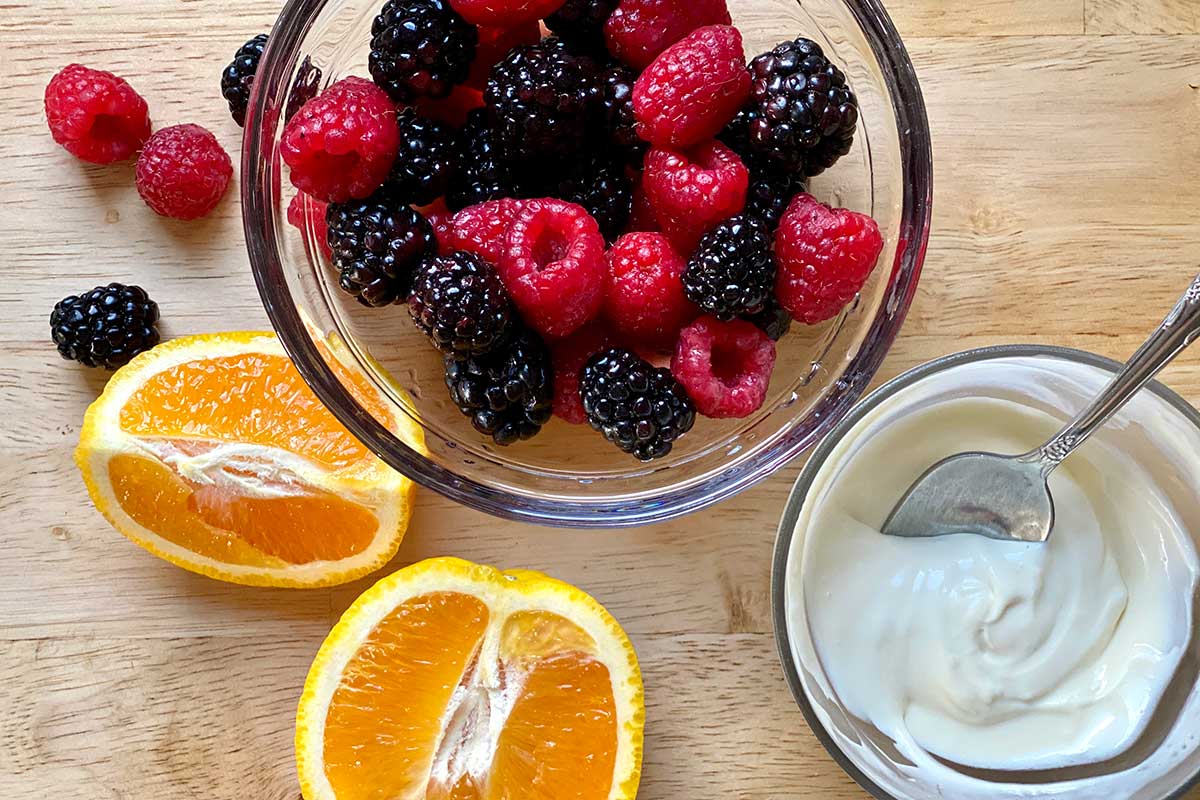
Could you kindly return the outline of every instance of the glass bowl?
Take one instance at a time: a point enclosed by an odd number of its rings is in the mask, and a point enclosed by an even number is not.
[[[816,39],[844,70],[860,101],[860,120],[852,152],[813,182],[812,192],[825,201],[869,213],[877,220],[886,243],[876,271],[855,302],[839,318],[817,326],[797,326],[783,339],[767,402],[752,418],[728,421],[700,420],[667,457],[645,465],[619,451],[588,427],[552,421],[538,437],[503,449],[477,434],[447,396],[441,359],[416,330],[403,306],[367,310],[338,291],[334,273],[316,243],[310,218],[301,233],[286,222],[286,209],[295,193],[280,164],[278,143],[290,97],[320,69],[320,87],[351,74],[365,76],[370,26],[382,0],[291,0],[282,11],[258,70],[246,128],[242,167],[243,214],[250,261],[269,317],[299,371],[333,413],[384,461],[419,483],[464,504],[507,518],[577,528],[630,526],[667,519],[708,506],[764,478],[815,443],[860,397],[896,336],[914,295],[926,247],[931,205],[931,154],[925,109],[913,67],[889,18],[876,0],[731,0],[730,9],[750,55],[800,34]],[[386,420],[413,418],[424,432],[424,445],[398,437]],[[364,383],[376,387],[390,408],[373,413],[358,400]]]
[[[823,665],[809,624],[802,578],[807,536],[796,527],[810,499],[810,487],[841,440],[859,424],[886,424],[870,414],[894,396],[930,377],[958,367],[979,367],[964,384],[946,384],[909,395],[887,413],[899,415],[955,396],[978,396],[1021,401],[1065,422],[1086,405],[1122,365],[1112,360],[1073,349],[1033,345],[1011,345],[967,351],[916,367],[875,390],[838,423],[811,456],[789,496],[777,536],[772,573],[772,602],[775,637],[786,680],[811,729],[839,765],[871,795],[882,800],[992,800],[1033,797],[1078,800],[1118,797],[1158,800],[1180,797],[1200,780],[1200,641],[1198,597],[1190,598],[1192,631],[1181,662],[1147,727],[1128,750],[1100,764],[1033,771],[980,770],[957,766],[925,753],[921,758],[953,769],[969,782],[951,787],[924,768],[889,737],[845,707]],[[1200,412],[1159,382],[1151,382],[1110,425],[1094,434],[1099,441],[1120,434],[1123,451],[1151,475],[1161,474],[1160,484],[1200,550],[1200,475],[1179,465],[1179,459],[1200,449]],[[1016,385],[995,365],[1005,358],[1032,358],[1040,368],[1030,380]]]

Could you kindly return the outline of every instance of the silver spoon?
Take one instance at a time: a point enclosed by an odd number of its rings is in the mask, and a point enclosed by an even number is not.
[[[981,452],[969,452],[951,456],[935,464],[916,481],[893,510],[882,529],[884,534],[907,537],[925,537],[961,533],[972,533],[1003,540],[1043,542],[1050,536],[1054,522],[1054,505],[1047,478],[1059,464],[1131,399],[1146,383],[1200,335],[1200,276],[1197,277],[1164,321],[1093,402],[1044,445],[1022,455],[1010,456]]]

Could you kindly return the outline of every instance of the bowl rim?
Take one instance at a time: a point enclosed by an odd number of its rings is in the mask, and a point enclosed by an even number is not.
[[[241,166],[243,225],[252,272],[269,319],[299,373],[321,401],[349,431],[388,464],[417,483],[459,503],[506,519],[567,528],[622,528],[668,520],[713,505],[768,477],[814,444],[859,400],[895,339],[914,298],[927,247],[932,211],[932,151],[925,105],[915,71],[901,38],[879,0],[837,0],[850,10],[883,75],[897,124],[902,200],[889,292],[865,331],[856,355],[846,364],[841,378],[809,413],[818,422],[809,429],[787,431],[775,443],[734,466],[685,485],[667,487],[655,496],[625,496],[567,500],[518,494],[459,475],[397,439],[348,394],[321,355],[289,293],[283,264],[277,251],[272,198],[278,167],[267,162],[280,109],[268,102],[278,96],[296,65],[299,46],[328,0],[289,0],[279,15],[258,68],[245,125]]]
[[[833,740],[813,708],[792,654],[787,625],[786,594],[786,573],[795,527],[816,474],[844,436],[871,411],[900,391],[928,377],[958,366],[1005,357],[1049,357],[1097,367],[1116,374],[1125,364],[1091,352],[1063,346],[1034,344],[1007,344],[981,347],[944,356],[911,368],[875,389],[831,430],[812,454],[791,488],[778,526],[772,561],[771,584],[772,619],[777,653],[788,686],[810,729],[828,753],[846,774],[877,800],[907,800],[888,793],[860,770]],[[1154,378],[1144,388],[1170,404],[1200,429],[1200,411],[1172,389]],[[1200,784],[1200,769],[1176,789],[1159,800],[1179,800],[1192,788]]]

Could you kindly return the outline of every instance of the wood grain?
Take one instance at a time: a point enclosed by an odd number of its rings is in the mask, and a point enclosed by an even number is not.
[[[192,225],[156,219],[138,200],[129,169],[82,166],[50,141],[40,109],[41,90],[55,69],[76,60],[128,74],[150,101],[157,125],[199,121],[235,152],[241,136],[214,95],[218,64],[275,16],[276,3],[239,0],[106,0],[81,13],[73,1],[47,0],[0,7],[0,105],[6,124],[0,140],[1,346],[6,368],[0,377],[0,620],[0,797],[54,800],[298,799],[290,745],[292,714],[309,660],[334,619],[370,581],[329,591],[285,592],[227,586],[179,571],[145,554],[110,529],[89,505],[70,459],[82,413],[104,380],[60,361],[47,341],[46,314],[57,298],[97,282],[118,279],[149,284],[166,311],[165,335],[267,325],[246,265],[235,192],[211,219]],[[904,333],[881,371],[880,380],[934,357],[969,347],[1015,341],[1053,342],[1125,358],[1200,263],[1200,37],[1192,0],[973,0],[895,0],[890,5],[924,84],[936,154],[935,222],[924,278]],[[838,800],[864,797],[819,747],[788,695],[774,653],[769,595],[770,556],[777,516],[799,463],[769,481],[699,517],[636,531],[567,534],[494,521],[423,492],[397,565],[438,553],[547,570],[592,592],[626,625],[643,661],[650,704],[643,799]],[[1172,366],[1166,380],[1193,401],[1200,401],[1200,359]]]

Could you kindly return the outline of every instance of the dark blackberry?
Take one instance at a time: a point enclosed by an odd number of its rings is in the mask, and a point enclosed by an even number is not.
[[[420,206],[427,205],[445,193],[455,159],[455,131],[448,125],[419,115],[411,109],[404,109],[396,116],[400,135],[400,146],[396,160],[385,185],[389,193],[398,200]]]
[[[602,103],[605,127],[610,144],[625,157],[628,163],[640,165],[649,144],[637,134],[637,123],[633,109],[633,86],[637,76],[629,67],[619,65],[607,69],[602,76]]]
[[[772,239],[767,223],[757,217],[738,215],[720,223],[702,237],[698,246],[685,267],[682,278],[686,296],[706,311],[723,320],[758,311],[771,295],[775,279],[776,267],[772,253]]]
[[[448,0],[389,0],[374,21],[368,65],[374,81],[397,102],[407,103],[421,96],[437,98],[446,97],[453,87],[466,79],[478,45],[478,29],[464,20],[451,6]]]
[[[665,456],[672,450],[673,442],[693,428],[696,413],[693,405],[683,388],[668,369],[654,367],[630,351],[619,349],[609,349],[593,356],[587,361],[580,375],[580,393],[589,424],[622,450],[645,462]]]
[[[760,168],[755,165],[751,165],[750,181],[746,197],[745,213],[763,219],[773,231],[778,225],[779,221],[791,200],[796,194],[806,191],[805,183],[799,175],[768,166]]]
[[[319,93],[322,74],[321,69],[313,65],[310,56],[306,56],[299,67],[289,94],[285,115],[285,120],[289,121],[299,110],[305,104]]]
[[[516,195],[511,170],[499,144],[498,137],[485,109],[475,109],[470,112],[458,138],[455,151],[455,168],[450,178],[446,193],[446,205],[453,211],[488,200]]]
[[[484,354],[497,348],[508,337],[514,316],[510,299],[494,267],[477,254],[460,251],[448,255],[430,258],[418,269],[408,306],[414,322],[431,340],[435,347],[444,353],[461,357]]]
[[[253,81],[268,38],[268,34],[259,34],[241,46],[236,53],[232,61],[224,70],[221,80],[221,91],[229,106],[232,117],[239,126],[244,126]]]
[[[600,154],[560,168],[542,166],[540,172],[559,176],[543,182],[535,182],[521,187],[522,194],[532,197],[549,196],[575,203],[586,209],[596,220],[605,238],[611,242],[623,232],[628,222],[632,206],[633,185],[625,170],[624,164],[604,154]]]
[[[385,191],[379,191],[367,199],[329,204],[326,214],[328,229],[327,239],[333,265],[340,271],[340,288],[367,306],[377,307],[407,300],[415,270],[427,253],[436,251],[436,238],[430,223],[420,214],[407,205],[394,199]]]
[[[549,30],[561,38],[576,52],[600,55],[606,55],[606,47],[604,35],[604,25],[617,6],[619,0],[567,0],[558,10],[544,19],[544,23]]]
[[[572,54],[562,40],[551,37],[534,44],[517,47],[491,69],[485,93],[485,102],[492,112],[503,150],[512,160],[566,158],[583,150],[597,120],[600,103],[600,85],[596,63],[589,58]]]
[[[791,315],[779,305],[772,295],[758,312],[744,316],[745,319],[753,324],[765,333],[774,341],[779,341],[790,329],[792,321]]]
[[[160,317],[158,307],[141,287],[113,282],[77,296],[68,296],[57,303],[50,316],[52,338],[62,358],[76,361],[87,366],[114,370],[128,363],[134,356],[151,348],[161,340],[155,325]]]
[[[531,330],[523,330],[506,344],[488,354],[464,359],[447,357],[445,363],[445,379],[451,398],[463,414],[470,417],[474,428],[482,434],[491,436],[498,445],[507,445],[536,435],[552,416],[553,374],[549,351],[539,336]]]
[[[751,95],[738,124],[744,126],[749,148],[755,154],[789,170],[811,176],[818,174],[832,165],[851,148],[858,118],[857,102],[840,69],[829,61],[816,43],[804,38],[797,38],[753,59],[749,67],[753,81]]]

